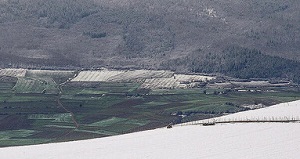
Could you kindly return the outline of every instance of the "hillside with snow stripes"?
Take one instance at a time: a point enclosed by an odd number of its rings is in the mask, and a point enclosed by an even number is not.
[[[91,159],[107,158],[108,159],[120,158],[124,159],[136,159],[147,158],[152,159],[171,158],[180,159],[184,158],[193,159],[239,159],[243,158],[280,159],[295,159],[300,157],[300,122],[279,123],[265,122],[251,123],[243,123],[217,124],[212,126],[192,125],[176,126],[170,129],[164,128],[104,138],[80,141],[29,146],[2,148],[0,150],[0,158],[19,159],[30,159],[34,158],[45,159],[63,159],[67,158],[78,159],[84,158]],[[243,112],[218,118],[244,118],[246,117],[255,119],[259,118],[295,116],[294,117],[300,116],[300,101],[294,101],[294,102],[278,104],[267,108]]]
[[[9,68],[5,69],[0,69],[0,76],[4,76],[17,77],[25,77],[26,73],[27,70],[25,69],[14,69]]]

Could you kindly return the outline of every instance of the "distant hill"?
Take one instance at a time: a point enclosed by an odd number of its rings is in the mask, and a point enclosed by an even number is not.
[[[209,1],[187,0],[59,0],[0,0],[0,67],[82,67],[89,68],[93,67],[138,68],[157,69],[166,68],[182,72],[218,72],[243,78],[256,77],[282,77],[297,80],[300,73],[300,58],[299,54],[300,46],[300,1],[294,0],[237,0],[233,1],[215,0]],[[232,63],[236,58],[247,60],[245,52],[250,52],[249,56],[260,56],[259,60],[268,62],[252,67],[255,59],[243,66],[239,61],[239,66],[225,67]],[[261,69],[260,73],[254,75],[257,67]]]

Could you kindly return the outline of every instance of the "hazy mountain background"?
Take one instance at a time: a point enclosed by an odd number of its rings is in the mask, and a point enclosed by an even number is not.
[[[66,67],[82,67],[86,68],[97,67],[162,69],[169,69],[181,72],[219,72],[224,74],[242,78],[261,77],[280,77],[292,79],[299,82],[300,66],[300,0],[294,0],[0,0],[0,66],[29,67],[43,67],[47,66]]]

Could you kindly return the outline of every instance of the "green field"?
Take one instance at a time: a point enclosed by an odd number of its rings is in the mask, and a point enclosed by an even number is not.
[[[58,87],[54,80],[50,78],[19,78],[16,84],[13,88],[13,90],[17,93],[40,93],[53,94],[57,94],[59,91]]]
[[[260,92],[250,92],[252,91],[241,92],[230,90],[204,88],[184,89],[162,90],[149,90],[139,89],[140,83],[114,83],[98,82],[90,83],[70,82],[62,84],[61,86],[57,85],[51,77],[47,78],[35,77],[32,75],[31,77],[19,78],[18,81],[4,82],[0,82],[0,147],[19,145],[23,145],[66,141],[102,137],[156,128],[165,126],[171,123],[177,123],[219,116],[224,114],[247,110],[241,105],[262,104],[267,106],[283,102],[291,101],[300,99],[300,93],[297,89],[289,88],[267,88]],[[183,114],[187,116],[184,118],[176,114]]]

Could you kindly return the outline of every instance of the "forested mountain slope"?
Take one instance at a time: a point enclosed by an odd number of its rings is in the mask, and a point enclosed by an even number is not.
[[[0,63],[2,67],[11,66],[31,67],[54,66],[72,66],[89,68],[102,66],[111,67],[121,67],[159,69],[166,68],[183,72],[218,72],[243,78],[256,77],[286,77],[291,79],[299,77],[300,23],[300,1],[294,0],[214,0],[208,1],[200,0],[0,0]],[[258,65],[253,65],[256,59],[260,60]],[[257,69],[261,70],[258,74],[254,73]],[[249,59],[244,57],[250,57],[249,62],[242,61]]]

